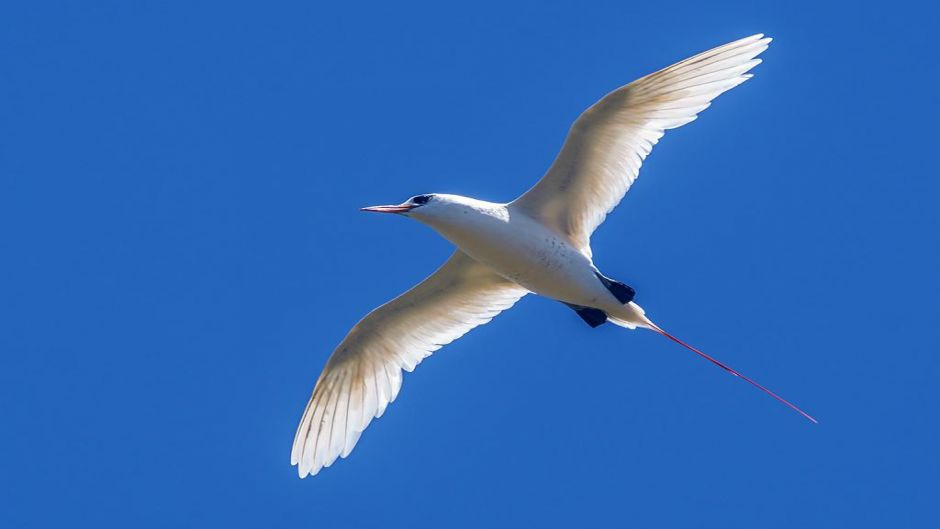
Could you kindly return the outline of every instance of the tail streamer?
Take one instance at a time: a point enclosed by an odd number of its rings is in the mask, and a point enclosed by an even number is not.
[[[686,348],[735,376],[740,378],[766,393],[778,401],[784,404],[815,424],[819,424],[817,420],[796,406],[755,381],[744,375],[727,365],[710,356],[654,325],[651,329],[668,339]]]

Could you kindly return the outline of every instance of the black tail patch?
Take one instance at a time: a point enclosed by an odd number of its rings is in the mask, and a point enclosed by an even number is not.
[[[595,328],[601,325],[607,321],[607,316],[605,312],[599,309],[564,303],[569,307],[575,311],[587,324],[593,328]]]
[[[595,270],[595,275],[604,285],[618,300],[621,304],[626,304],[632,301],[635,296],[635,290],[631,287],[621,282],[606,277]]]

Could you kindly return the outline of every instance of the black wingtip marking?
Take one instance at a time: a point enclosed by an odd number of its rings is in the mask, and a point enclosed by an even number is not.
[[[601,325],[607,321],[607,316],[605,312],[599,309],[598,309],[566,303],[565,304],[577,313],[590,327],[595,328]]]
[[[613,295],[617,298],[620,303],[626,304],[634,300],[635,294],[635,290],[631,287],[621,282],[605,277],[600,272],[595,271],[596,276]]]

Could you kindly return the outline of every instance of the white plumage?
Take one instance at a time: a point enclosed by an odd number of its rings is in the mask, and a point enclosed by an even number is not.
[[[771,40],[758,34],[707,51],[635,81],[610,93],[581,114],[571,127],[562,149],[545,176],[532,188],[511,204],[562,230],[583,250],[590,252],[590,236],[616,206],[636,179],[643,161],[666,130],[679,127],[696,119],[698,113],[710,106],[712,99],[751,78],[746,73],[762,61],[755,58],[767,48]]]
[[[506,310],[530,291],[567,303],[587,320],[599,316],[620,326],[648,328],[672,339],[757,386],[753,381],[673,337],[651,322],[640,307],[625,297],[623,287],[611,286],[593,264],[589,238],[637,178],[641,163],[666,130],[691,122],[714,98],[751,77],[746,73],[761,61],[755,58],[768,47],[770,39],[757,34],[705,52],[616,89],[588,109],[575,121],[557,158],[541,181],[510,204],[498,204],[452,195],[419,195],[398,206],[374,206],[365,210],[402,214],[427,224],[459,248],[441,268],[412,289],[368,314],[353,328],[332,355],[318,379],[295,436],[291,457],[302,478],[348,455],[372,419],[381,416],[400,391],[403,370],[410,371],[428,355]],[[804,413],[772,393],[775,398]]]
[[[476,326],[484,324],[519,300],[527,291],[471,259],[458,250],[434,273],[409,291],[371,312],[353,328],[332,355],[317,382],[298,429],[290,461],[299,467],[302,477],[307,471],[314,474],[322,467],[331,465],[338,455],[344,457],[353,449],[361,433],[375,417],[380,417],[388,404],[396,398],[402,382],[402,370],[410,372],[426,357],[441,347],[455,340]]]

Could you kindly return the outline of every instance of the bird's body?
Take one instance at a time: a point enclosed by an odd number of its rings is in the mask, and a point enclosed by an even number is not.
[[[431,227],[476,261],[485,265],[498,274],[534,293],[572,305],[595,308],[616,319],[632,326],[645,326],[649,323],[636,303],[622,304],[599,279],[591,257],[572,244],[567,236],[538,221],[511,204],[498,204],[461,196],[436,194],[433,202],[414,210],[412,217]]]
[[[813,421],[812,417],[729,367],[677,339],[649,320],[634,300],[633,288],[603,275],[594,265],[590,237],[638,176],[640,165],[666,130],[689,123],[719,95],[746,80],[771,40],[757,34],[699,54],[613,91],[584,112],[573,124],[560,153],[542,180],[516,200],[503,204],[446,194],[418,195],[397,206],[372,206],[364,210],[405,215],[428,225],[458,248],[437,271],[409,291],[371,312],[350,330],[324,367],[298,427],[290,459],[303,478],[348,455],[371,420],[382,415],[401,387],[402,370],[411,371],[423,358],[512,306],[517,300],[531,292],[565,303],[593,328],[608,321],[628,328],[648,328],[680,344],[765,391]]]

